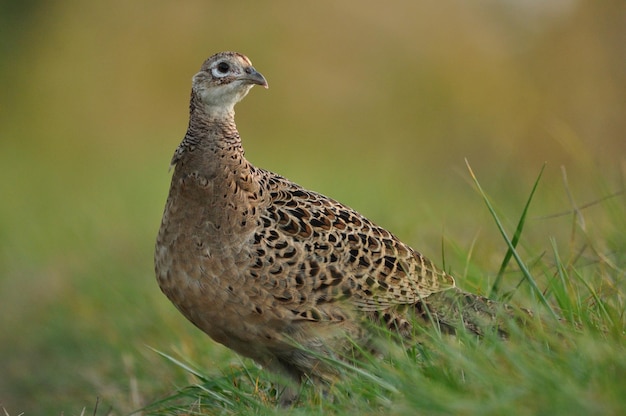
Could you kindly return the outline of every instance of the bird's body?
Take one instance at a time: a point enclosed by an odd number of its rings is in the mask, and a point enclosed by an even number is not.
[[[413,317],[428,314],[441,324],[453,326],[463,318],[454,299],[458,299],[489,319],[496,314],[489,300],[456,290],[454,279],[392,234],[341,203],[306,189],[276,174],[254,167],[246,160],[234,120],[234,106],[255,84],[267,87],[267,83],[244,55],[225,51],[209,58],[194,79],[191,99],[189,128],[172,161],[175,166],[170,191],[156,245],[155,264],[158,283],[165,294],[187,318],[215,340],[271,369],[298,380],[304,376],[327,379],[334,373],[315,356],[348,352],[353,341],[367,348],[371,335],[367,323],[381,323],[407,337],[411,333]],[[479,326],[470,324],[470,329],[479,332]]]

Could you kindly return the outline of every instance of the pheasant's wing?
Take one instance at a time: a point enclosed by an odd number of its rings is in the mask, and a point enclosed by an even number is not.
[[[261,212],[261,226],[255,234],[256,261],[251,271],[255,280],[259,282],[284,306],[305,319],[321,320],[332,318],[325,315],[320,306],[326,303],[344,301],[363,311],[382,310],[396,305],[413,304],[433,293],[455,287],[454,278],[435,267],[429,260],[402,242],[392,234],[343,204],[317,193],[308,191],[284,178],[262,170],[263,184],[270,197],[270,202]]]

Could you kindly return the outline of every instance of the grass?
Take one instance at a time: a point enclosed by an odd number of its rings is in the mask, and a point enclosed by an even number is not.
[[[506,343],[496,339],[477,340],[468,335],[452,338],[433,334],[420,344],[403,353],[397,353],[381,361],[367,361],[359,371],[346,369],[342,382],[333,389],[334,400],[330,401],[306,391],[299,405],[289,410],[290,414],[425,414],[570,414],[619,414],[624,407],[623,386],[615,382],[625,376],[626,360],[621,352],[622,346],[621,335],[600,331],[595,327],[583,325],[580,329],[539,333],[531,337],[521,331]],[[198,382],[185,387],[176,394],[145,408],[145,414],[276,414],[285,412],[276,406],[273,386],[266,382],[268,376],[249,363],[218,377],[210,377],[193,370]],[[176,365],[189,370],[188,366],[173,360]]]

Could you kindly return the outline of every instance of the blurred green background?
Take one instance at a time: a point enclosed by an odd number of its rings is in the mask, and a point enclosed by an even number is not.
[[[11,414],[79,414],[83,406],[93,407],[97,397],[116,412],[128,412],[171,392],[182,376],[145,345],[166,351],[207,351],[204,365],[217,367],[234,357],[192,328],[161,294],[153,276],[152,250],[169,184],[168,164],[172,153],[185,133],[190,80],[206,57],[220,50],[235,50],[246,54],[269,81],[270,90],[255,89],[237,108],[238,124],[250,161],[351,205],[427,255],[463,278],[488,279],[495,273],[505,249],[483,203],[471,185],[464,161],[467,157],[485,189],[493,196],[511,231],[542,164],[547,163],[527,228],[526,244],[548,248],[551,236],[561,245],[572,244],[571,216],[544,217],[572,209],[562,177],[566,171],[568,187],[577,204],[588,203],[623,189],[626,170],[626,3],[622,0],[503,0],[418,2],[414,1],[221,2],[215,1],[2,1],[0,9],[0,403]],[[624,226],[594,207],[587,209],[586,231],[603,235],[613,250],[623,250]],[[624,205],[623,195],[612,201]]]

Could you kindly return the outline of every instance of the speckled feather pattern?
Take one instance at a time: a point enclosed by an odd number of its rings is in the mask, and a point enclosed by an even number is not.
[[[347,351],[351,345],[348,337],[367,346],[371,336],[365,323],[378,322],[408,337],[413,322],[407,314],[419,315],[429,308],[428,301],[433,300],[433,316],[446,320],[449,315],[454,315],[454,296],[461,296],[491,319],[494,313],[490,301],[455,289],[454,279],[392,234],[343,204],[300,186],[274,173],[252,166],[245,157],[234,119],[234,106],[254,84],[266,86],[265,79],[253,69],[249,60],[242,55],[229,52],[215,55],[208,59],[194,78],[188,131],[172,160],[174,170],[170,191],[156,245],[155,264],[157,279],[162,290],[188,319],[218,342],[296,380],[304,376],[330,379],[335,372],[293,344],[298,344],[317,353],[330,354]]]

